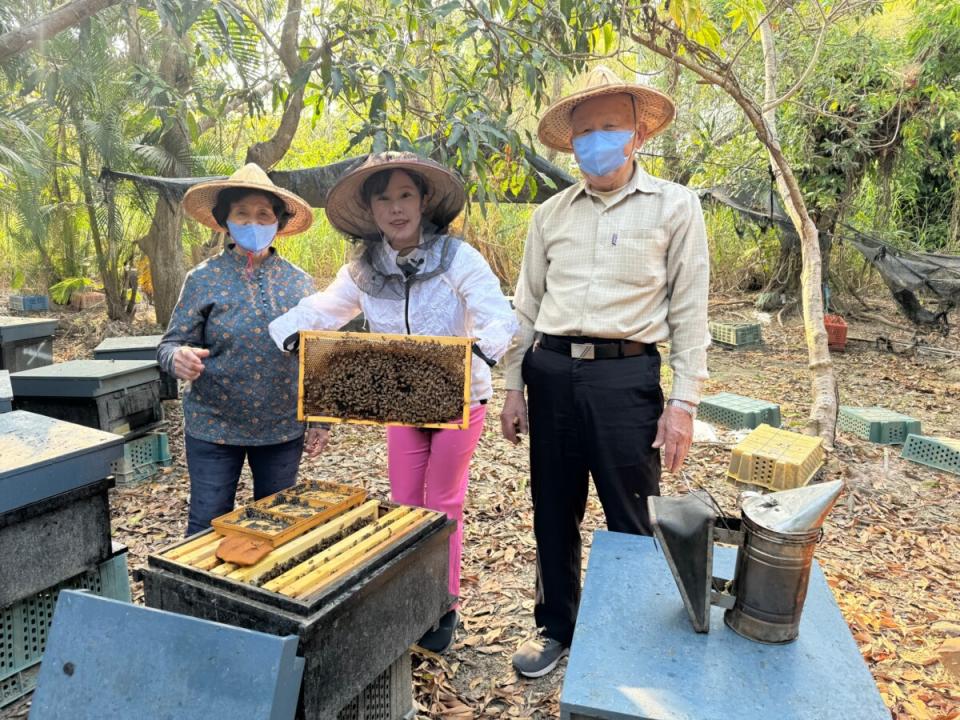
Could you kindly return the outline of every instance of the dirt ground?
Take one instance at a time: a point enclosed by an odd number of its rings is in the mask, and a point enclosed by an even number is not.
[[[893,717],[947,720],[960,717],[960,688],[939,661],[936,649],[946,639],[960,634],[960,478],[900,459],[899,447],[885,448],[841,432],[822,477],[845,479],[847,489],[829,518],[817,554],[840,607]],[[455,647],[441,658],[422,654],[415,658],[416,700],[420,718],[455,717],[549,718],[558,716],[563,669],[537,681],[520,680],[510,668],[510,654],[532,629],[535,550],[529,497],[527,447],[512,447],[498,435],[501,392],[497,392],[473,464],[465,525],[462,620]],[[960,334],[923,336],[927,347],[897,354],[878,348],[877,336],[912,344],[911,334],[890,303],[878,310],[885,323],[851,323],[848,352],[834,354],[842,404],[883,406],[921,419],[925,434],[960,437]],[[710,348],[708,393],[727,391],[780,403],[785,428],[802,430],[809,407],[810,391],[802,328],[797,317],[760,316],[744,298],[713,298],[712,319],[763,322],[764,345],[759,348],[734,351]],[[188,480],[183,456],[180,404],[166,402],[174,466],[156,482],[111,491],[114,538],[129,547],[131,569],[143,564],[147,555],[182,537],[186,522]],[[303,463],[302,476],[362,485],[376,497],[388,498],[383,430],[353,426],[335,427],[330,447],[318,461]],[[97,309],[65,314],[54,346],[57,361],[92,356],[92,348],[107,336],[158,332],[145,308],[132,328],[109,322]],[[738,487],[724,476],[736,434],[719,430],[717,439],[695,444],[685,466],[688,479],[703,485],[733,514]],[[593,530],[604,527],[599,504],[592,491],[582,533],[588,546]],[[680,477],[664,475],[663,494],[677,494],[687,489]],[[23,701],[0,712],[0,717],[26,717],[28,704]],[[249,499],[249,475],[246,471],[239,502]],[[135,600],[142,601],[140,587],[133,585]],[[502,376],[496,375],[495,384],[502,391]]]

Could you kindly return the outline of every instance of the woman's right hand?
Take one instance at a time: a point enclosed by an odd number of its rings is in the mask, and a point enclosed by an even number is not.
[[[173,365],[174,373],[179,379],[192,381],[199,377],[204,370],[204,366],[202,360],[208,357],[210,353],[209,349],[195,348],[184,346],[180,346],[174,354],[173,361]]]

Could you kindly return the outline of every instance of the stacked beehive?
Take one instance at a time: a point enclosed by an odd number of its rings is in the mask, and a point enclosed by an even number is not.
[[[82,588],[105,596],[130,601],[125,548],[111,543],[108,490],[114,482],[109,477],[111,464],[122,455],[122,437],[22,411],[0,414],[0,707],[32,691],[59,592],[66,588]]]

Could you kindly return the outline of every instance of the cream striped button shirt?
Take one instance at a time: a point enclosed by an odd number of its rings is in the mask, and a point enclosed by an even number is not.
[[[505,358],[507,389],[522,390],[521,363],[537,332],[554,335],[576,335],[654,343],[670,340],[669,362],[675,376],[669,397],[699,403],[701,383],[707,378],[706,351],[710,341],[707,325],[709,261],[704,222],[698,196],[686,187],[650,176],[637,163],[632,177],[624,187],[606,194],[588,190],[582,181],[552,197],[535,211],[528,231],[523,261],[514,300],[520,327]]]

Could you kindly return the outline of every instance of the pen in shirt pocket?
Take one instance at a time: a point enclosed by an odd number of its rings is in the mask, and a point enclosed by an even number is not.
[[[614,233],[612,236],[611,240],[611,244],[612,246],[616,246],[617,245],[618,237],[618,233]]]

